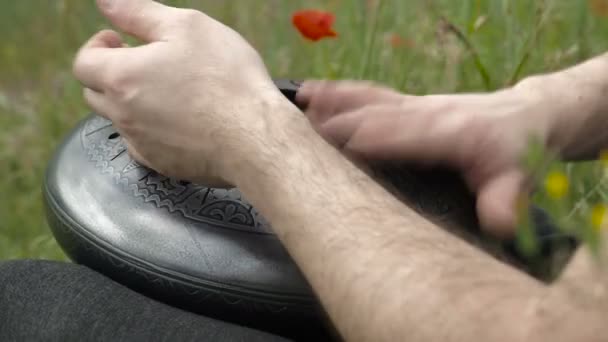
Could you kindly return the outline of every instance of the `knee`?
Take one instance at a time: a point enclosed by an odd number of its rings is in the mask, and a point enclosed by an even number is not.
[[[67,264],[58,262],[41,260],[12,260],[0,262],[0,284],[33,277],[41,274],[42,273],[53,272],[53,273],[65,267]]]
[[[45,288],[60,279],[66,279],[72,274],[82,271],[85,267],[69,263],[40,260],[17,260],[13,261],[8,261],[0,262],[0,301],[10,299],[15,293],[25,293],[37,288]]]
[[[43,261],[33,260],[12,260],[10,261],[6,261],[0,262],[0,290],[5,288],[12,283],[19,282],[19,280],[26,278],[32,271],[39,267],[40,263],[47,263]]]

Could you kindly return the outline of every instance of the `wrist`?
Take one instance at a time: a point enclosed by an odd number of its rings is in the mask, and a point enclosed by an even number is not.
[[[301,146],[302,140],[297,137],[309,133],[308,130],[314,132],[299,109],[288,100],[276,88],[268,90],[251,102],[245,110],[251,112],[247,116],[253,119],[246,124],[247,133],[245,137],[241,137],[240,141],[232,146],[233,151],[227,153],[230,157],[224,164],[222,170],[226,180],[239,188],[246,186],[245,182],[259,182],[258,178],[262,175],[268,175],[277,164],[277,160],[285,159],[289,154],[293,153],[294,143]]]
[[[608,102],[605,94],[608,89],[608,62],[608,56],[604,55],[593,59],[575,67],[550,74],[534,76],[525,79],[513,88],[535,98],[540,105],[539,110],[552,122],[547,141],[548,147],[558,152],[566,159],[579,159],[595,157],[601,148],[605,148],[607,123],[605,116],[608,111]]]
[[[590,92],[585,93],[573,86],[567,86],[567,81],[561,73],[537,75],[525,78],[512,88],[531,104],[529,112],[525,116],[536,115],[545,123],[546,130],[544,138],[547,147],[566,158],[570,158],[572,154],[572,148],[575,144],[579,130],[578,123],[583,116],[589,116],[593,110],[595,99]]]
[[[560,121],[561,121],[559,112],[563,106],[563,97],[556,97],[554,89],[550,89],[550,82],[549,75],[535,75],[530,77],[525,78],[516,84],[512,89],[517,95],[521,99],[527,103],[527,109],[524,115],[528,117],[532,113],[543,118],[547,128],[547,140],[551,140],[554,133],[558,128]]]

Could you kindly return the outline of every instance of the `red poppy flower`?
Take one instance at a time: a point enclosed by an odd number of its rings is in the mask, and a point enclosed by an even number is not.
[[[324,38],[332,37],[336,37],[338,34],[334,31],[332,27],[335,21],[335,16],[331,13],[325,12],[318,10],[303,10],[295,13],[292,19],[293,24],[305,38],[313,41],[317,41]]]

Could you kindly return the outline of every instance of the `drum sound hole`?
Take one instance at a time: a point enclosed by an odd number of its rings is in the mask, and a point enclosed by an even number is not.
[[[108,139],[110,140],[114,140],[120,137],[120,133],[116,132],[114,133],[113,133],[110,135],[109,135]]]

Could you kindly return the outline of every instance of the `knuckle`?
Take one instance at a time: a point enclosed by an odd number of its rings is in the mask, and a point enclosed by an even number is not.
[[[124,100],[128,99],[129,90],[131,86],[132,81],[132,77],[129,72],[124,72],[119,68],[113,69],[107,73],[104,81],[105,85],[105,89],[114,97],[120,100]]]
[[[203,13],[197,10],[191,9],[181,9],[178,13],[176,23],[180,28],[187,29],[200,23],[206,18]]]
[[[107,73],[105,80],[105,84],[106,90],[110,92],[114,95],[118,94],[120,95],[123,91],[125,87],[126,82],[126,78],[123,74],[115,72]]]

